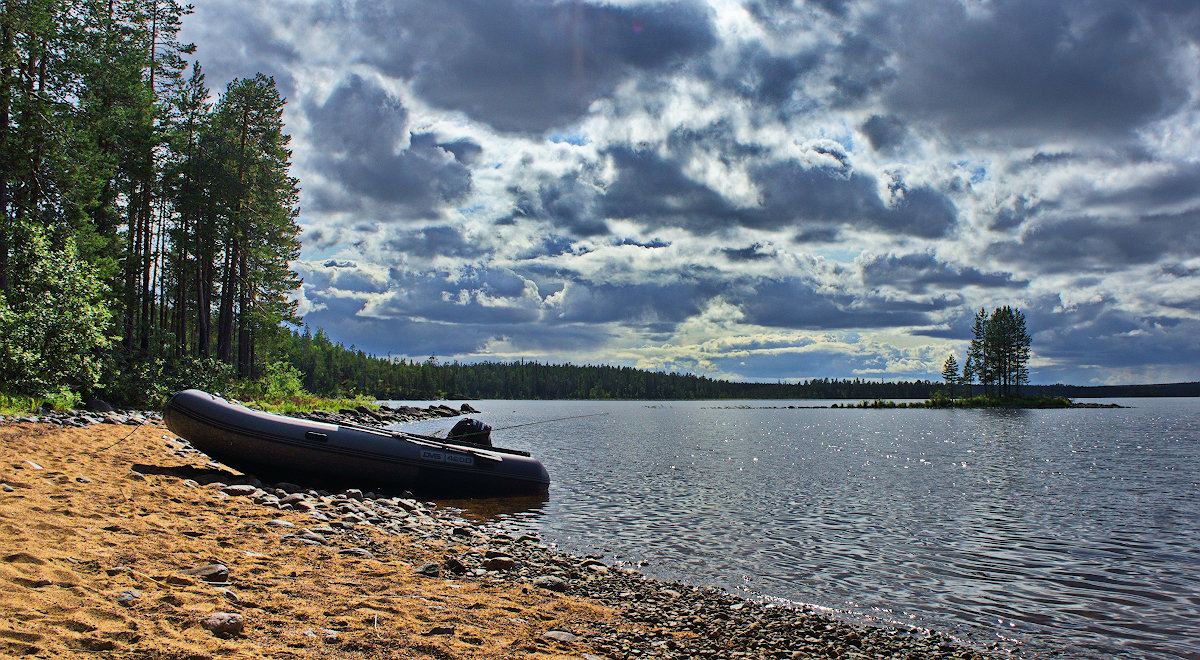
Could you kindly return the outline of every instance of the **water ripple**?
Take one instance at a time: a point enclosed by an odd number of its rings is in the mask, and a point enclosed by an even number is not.
[[[1136,408],[1113,410],[996,411],[735,409],[724,403],[479,402],[479,409],[508,411],[487,420],[497,427],[559,416],[609,411],[611,416],[534,426],[515,443],[541,456],[553,476],[550,499],[525,512],[495,513],[496,525],[531,530],[570,549],[648,564],[644,570],[668,579],[712,584],[780,601],[813,604],[872,619],[940,629],[971,641],[1005,641],[1018,655],[1090,658],[1200,659],[1200,400],[1132,400]]]

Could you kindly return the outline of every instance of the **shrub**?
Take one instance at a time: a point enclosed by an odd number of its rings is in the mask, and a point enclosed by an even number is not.
[[[15,275],[7,295],[0,291],[0,383],[7,393],[37,397],[63,397],[73,391],[91,391],[99,382],[103,352],[112,343],[106,333],[111,313],[105,304],[103,286],[92,268],[78,257],[73,241],[68,238],[61,250],[53,250],[44,230],[22,222],[13,226],[12,245],[9,267]]]

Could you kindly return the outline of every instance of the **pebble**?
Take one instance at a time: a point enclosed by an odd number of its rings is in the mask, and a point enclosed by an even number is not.
[[[228,568],[222,564],[211,564],[181,571],[182,575],[192,576],[209,583],[227,583],[230,572]]]
[[[97,424],[143,424],[153,421],[161,421],[161,413],[153,411],[114,411],[109,406],[107,410],[94,410],[84,413],[80,411],[59,411],[42,408],[37,416],[28,415],[13,417],[5,419],[0,415],[0,422],[21,423],[45,423],[69,427],[84,427]]]
[[[500,571],[504,571],[509,570],[515,567],[517,562],[510,556],[495,556],[485,560],[484,566],[487,570]]]
[[[321,545],[327,545],[328,541],[325,537],[307,528],[302,528],[300,532],[295,535],[295,537],[301,540]]]
[[[244,629],[245,624],[243,616],[237,613],[223,612],[217,612],[210,615],[200,622],[202,626],[218,636],[235,636],[240,634]]]
[[[568,583],[563,579],[559,577],[550,575],[543,575],[535,578],[534,583],[535,586],[555,592],[565,592],[568,588]]]
[[[440,575],[441,569],[438,563],[434,562],[429,562],[422,565],[415,570],[416,573],[432,577],[439,577]]]
[[[564,631],[552,630],[543,634],[543,637],[566,643],[573,643],[578,641],[579,637],[573,634]]]

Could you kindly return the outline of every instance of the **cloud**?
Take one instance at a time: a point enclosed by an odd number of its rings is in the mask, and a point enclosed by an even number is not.
[[[956,290],[968,286],[995,288],[1019,288],[1028,285],[1027,281],[1015,280],[1011,273],[985,273],[972,266],[954,266],[940,261],[932,254],[926,252],[901,255],[874,256],[862,264],[862,276],[865,285],[870,288],[890,287],[917,294],[923,294],[931,290],[937,291],[945,289]]]
[[[408,112],[399,101],[375,83],[356,75],[350,75],[323,102],[305,107],[318,154],[310,166],[320,172],[329,184],[311,191],[310,198],[316,210],[327,211],[369,208],[371,203],[388,205],[393,211],[404,209],[410,217],[434,218],[445,204],[462,199],[471,189],[471,172],[460,159],[460,155],[470,156],[479,146],[464,140],[455,141],[453,151],[429,133],[408,133]]]
[[[363,349],[419,356],[589,361],[755,378],[936,375],[947,352],[966,342],[972,309],[1013,303],[1026,311],[1035,334],[1034,380],[1197,378],[1195,256],[1200,249],[1200,4],[1178,0],[903,2],[724,0],[544,2],[495,0],[234,3],[214,0],[199,5],[186,30],[214,87],[260,70],[276,78],[289,101],[286,112],[302,194],[303,256],[295,266],[306,281],[297,297],[310,322]],[[1173,361],[1153,352],[1154,342],[1179,356]]]
[[[356,3],[339,18],[374,34],[378,41],[360,55],[367,62],[395,76],[411,80],[414,91],[435,106],[459,111],[498,130],[536,134],[572,123],[584,114],[593,101],[610,94],[627,78],[663,73],[688,58],[700,56],[715,44],[709,13],[696,3],[673,2],[627,6],[585,3],[550,4],[523,0],[462,0],[436,3],[403,3],[393,8],[373,3]]]
[[[1023,142],[1071,135],[1087,140],[1099,135],[1128,139],[1135,129],[1170,112],[1187,99],[1186,85],[1173,61],[1173,31],[1143,5],[1120,2],[1043,2],[1039,0],[1005,0],[972,11],[956,0],[940,0],[916,13],[901,7],[888,37],[894,47],[896,79],[883,95],[891,111],[918,120],[932,120],[955,134],[1005,135]]]
[[[1184,257],[1196,254],[1200,247],[1200,211],[1177,215],[1148,217],[1129,221],[1111,220],[1092,217],[1071,217],[1059,219],[1044,219],[1026,229],[1017,241],[998,242],[989,247],[989,253],[1007,262],[1017,264],[1046,273],[1087,272],[1107,272],[1128,267],[1155,263],[1167,257]]]

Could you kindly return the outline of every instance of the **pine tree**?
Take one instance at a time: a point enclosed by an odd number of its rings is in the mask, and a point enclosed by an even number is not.
[[[959,366],[954,355],[951,353],[944,362],[943,369],[941,374],[944,382],[948,385],[952,398],[954,395],[954,385],[958,382],[960,377],[959,372]]]
[[[216,209],[219,241],[223,252],[220,270],[220,301],[218,315],[217,354],[220,359],[236,365],[239,375],[250,376],[253,368],[255,335],[277,333],[280,322],[295,322],[295,303],[287,301],[287,292],[299,285],[299,280],[286,265],[299,254],[297,215],[298,181],[290,176],[290,137],[283,133],[282,111],[284,104],[271,78],[260,73],[252,79],[232,80],[214,111],[213,124],[218,159]]]
[[[983,383],[985,394],[994,383],[996,396],[1005,396],[1018,393],[1020,385],[1028,381],[1028,361],[1030,353],[1031,337],[1027,330],[1023,313],[1008,306],[995,309],[989,317],[983,308],[976,313],[973,328],[973,337],[970,344],[964,375],[969,374]]]

